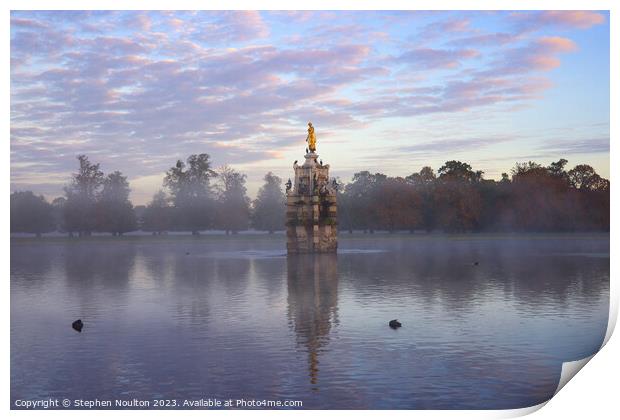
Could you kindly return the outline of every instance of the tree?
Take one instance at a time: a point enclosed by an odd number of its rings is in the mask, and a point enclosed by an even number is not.
[[[539,174],[543,174],[547,173],[546,169],[541,166],[541,165],[537,163],[532,161],[528,161],[527,163],[521,163],[517,162],[511,170],[513,181],[517,176],[537,173]]]
[[[227,235],[231,232],[234,234],[241,230],[247,229],[249,223],[250,209],[250,200],[247,196],[247,190],[245,186],[246,180],[246,175],[242,174],[227,166],[224,166],[218,170],[218,181],[217,185],[218,197],[218,213],[217,222],[218,226],[225,230]]]
[[[428,166],[424,166],[418,173],[414,173],[406,177],[406,181],[418,187],[422,186],[426,186],[434,183],[436,179],[436,176],[432,168]]]
[[[390,232],[401,229],[412,231],[421,225],[422,217],[421,198],[419,193],[414,186],[401,177],[396,178],[388,178],[378,186],[375,196],[374,211],[378,225]]]
[[[107,176],[104,181],[102,190],[98,201],[97,210],[98,230],[105,232],[109,232],[116,236],[136,229],[136,219],[132,203],[128,200],[130,191],[127,179],[121,172],[115,171]]]
[[[51,202],[52,208],[53,220],[57,230],[64,232],[66,231],[64,216],[64,210],[66,202],[67,201],[65,197],[57,197]]]
[[[608,180],[599,176],[591,166],[583,164],[579,164],[569,171],[567,175],[570,185],[579,192],[579,202],[583,210],[583,215],[581,216],[582,224],[587,223],[586,228],[608,230],[610,225],[610,185]]]
[[[469,164],[458,161],[448,161],[438,170],[439,176],[433,194],[437,222],[439,226],[448,231],[471,231],[479,228],[482,209],[482,205],[480,193],[480,185],[483,180],[483,171],[473,171]]]
[[[211,168],[210,156],[204,153],[199,155],[190,155],[187,159],[187,164],[178,159],[176,165],[168,170],[164,179],[164,185],[169,189],[175,208],[177,228],[191,230],[193,234],[197,235],[199,231],[212,226],[214,221],[214,203],[210,180],[218,175]]]
[[[137,226],[139,229],[141,228],[143,223],[144,213],[146,209],[146,205],[136,205],[133,207],[134,213],[136,218]]]
[[[252,212],[252,224],[255,229],[267,231],[271,234],[276,230],[284,228],[285,206],[285,196],[282,190],[282,179],[270,172],[268,172],[264,177],[265,184],[258,190],[257,198],[253,201]]]
[[[37,196],[31,191],[16,191],[11,194],[10,199],[10,224],[11,232],[34,233],[39,237],[44,233],[49,232],[54,230],[53,210],[51,205],[45,200],[43,196]]]
[[[144,210],[143,223],[143,228],[148,231],[151,231],[155,234],[160,234],[168,230],[172,227],[173,208],[169,204],[170,200],[164,191],[160,190],[153,197],[151,201]]]
[[[434,190],[436,186],[436,176],[432,168],[428,166],[424,166],[418,173],[414,173],[406,177],[407,182],[413,185],[418,193],[421,213],[421,218],[420,225],[427,231],[431,231],[435,228],[436,220],[436,214],[434,204]]]
[[[378,198],[377,195],[379,185],[386,181],[387,177],[386,175],[379,173],[372,174],[367,171],[362,171],[354,174],[352,182],[346,185],[345,192],[346,199],[350,204],[349,214],[351,225],[355,228],[373,233],[375,229],[379,227],[377,219],[375,204]]]
[[[512,170],[511,197],[515,227],[520,230],[535,231],[552,231],[562,229],[573,229],[580,209],[575,206],[575,202],[570,196],[569,186],[564,177],[560,176],[557,168],[565,165],[561,160],[559,164],[552,164],[556,169],[550,170],[534,162],[530,161],[526,163],[517,163]]]
[[[447,161],[438,171],[440,178],[452,178],[472,182],[478,182],[482,180],[483,175],[483,171],[473,171],[471,166],[469,164],[458,161]]]
[[[547,168],[547,169],[551,175],[562,179],[566,179],[567,175],[567,174],[564,168],[565,166],[568,162],[567,160],[562,158],[556,162],[552,162]]]
[[[448,177],[444,177],[438,181],[437,185],[434,191],[434,203],[436,215],[436,222],[439,227],[450,232],[462,232],[475,230],[479,228],[482,208],[480,193],[476,185],[470,183],[465,180]]]
[[[576,166],[568,172],[568,178],[572,187],[582,190],[603,190],[608,188],[608,181],[600,177],[591,166],[583,164]]]
[[[351,234],[356,226],[354,225],[353,212],[353,203],[354,203],[349,194],[346,193],[347,185],[338,179],[337,182],[339,186],[337,190],[338,218],[338,222],[339,228],[343,230],[348,230]]]
[[[512,207],[511,199],[512,185],[507,173],[502,173],[502,179],[498,182],[491,180],[484,180],[477,184],[477,189],[480,195],[481,205],[481,210],[478,228],[481,230],[493,231],[502,230],[510,230],[514,229],[514,213]]]
[[[77,173],[73,174],[70,183],[64,189],[67,198],[64,208],[65,227],[70,232],[78,232],[80,236],[89,235],[96,227],[97,223],[95,215],[98,194],[104,181],[104,174],[99,168],[100,164],[91,164],[86,155],[79,155],[77,158],[79,162],[79,168]]]

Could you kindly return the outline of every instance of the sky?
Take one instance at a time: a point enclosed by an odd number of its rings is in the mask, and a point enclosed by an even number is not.
[[[292,161],[304,159],[308,121],[314,124],[320,158],[331,166],[330,173],[347,183],[355,172],[366,170],[404,177],[428,165],[437,170],[446,160],[461,160],[484,172],[487,179],[498,179],[518,162],[533,160],[545,165],[566,157],[569,168],[582,163],[590,164],[604,177],[609,178],[610,77],[609,72],[609,16],[608,12],[578,11],[485,12],[481,11],[287,11],[283,12],[233,11],[160,12],[124,11],[12,11],[11,20],[11,191],[31,190],[50,199],[64,194],[62,189],[77,168],[77,155],[85,154],[106,173],[118,170],[129,177],[133,204],[146,204],[160,188],[165,171],[191,154],[209,153],[215,168],[227,165],[248,175],[248,193],[253,197],[269,170],[286,180],[293,175]]]

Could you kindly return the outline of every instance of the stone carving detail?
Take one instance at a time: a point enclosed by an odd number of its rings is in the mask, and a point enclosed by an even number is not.
[[[333,179],[332,180],[332,188],[335,194],[338,190],[339,184],[337,182],[335,178]]]

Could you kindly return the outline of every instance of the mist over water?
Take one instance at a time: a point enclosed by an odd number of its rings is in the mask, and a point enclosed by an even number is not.
[[[78,399],[157,398],[195,399],[206,398],[302,399],[304,408],[452,408],[459,409],[520,408],[550,399],[560,378],[561,362],[580,359],[598,350],[605,334],[609,307],[609,234],[591,235],[455,236],[341,235],[338,255],[285,256],[284,237],[224,238],[93,238],[86,240],[48,239],[44,240],[16,239],[11,241],[11,399],[60,398]],[[80,317],[84,322],[82,334],[73,330],[70,323]],[[396,331],[389,328],[387,322],[396,317],[404,326]]]

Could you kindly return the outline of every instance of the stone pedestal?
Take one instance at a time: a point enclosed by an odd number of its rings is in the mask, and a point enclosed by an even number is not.
[[[301,166],[294,164],[295,179],[291,189],[287,191],[287,209],[286,216],[287,238],[287,250],[289,254],[310,253],[335,253],[337,249],[337,207],[336,192],[337,186],[333,180],[329,178],[329,165],[321,165],[315,152],[305,154],[305,162]]]

